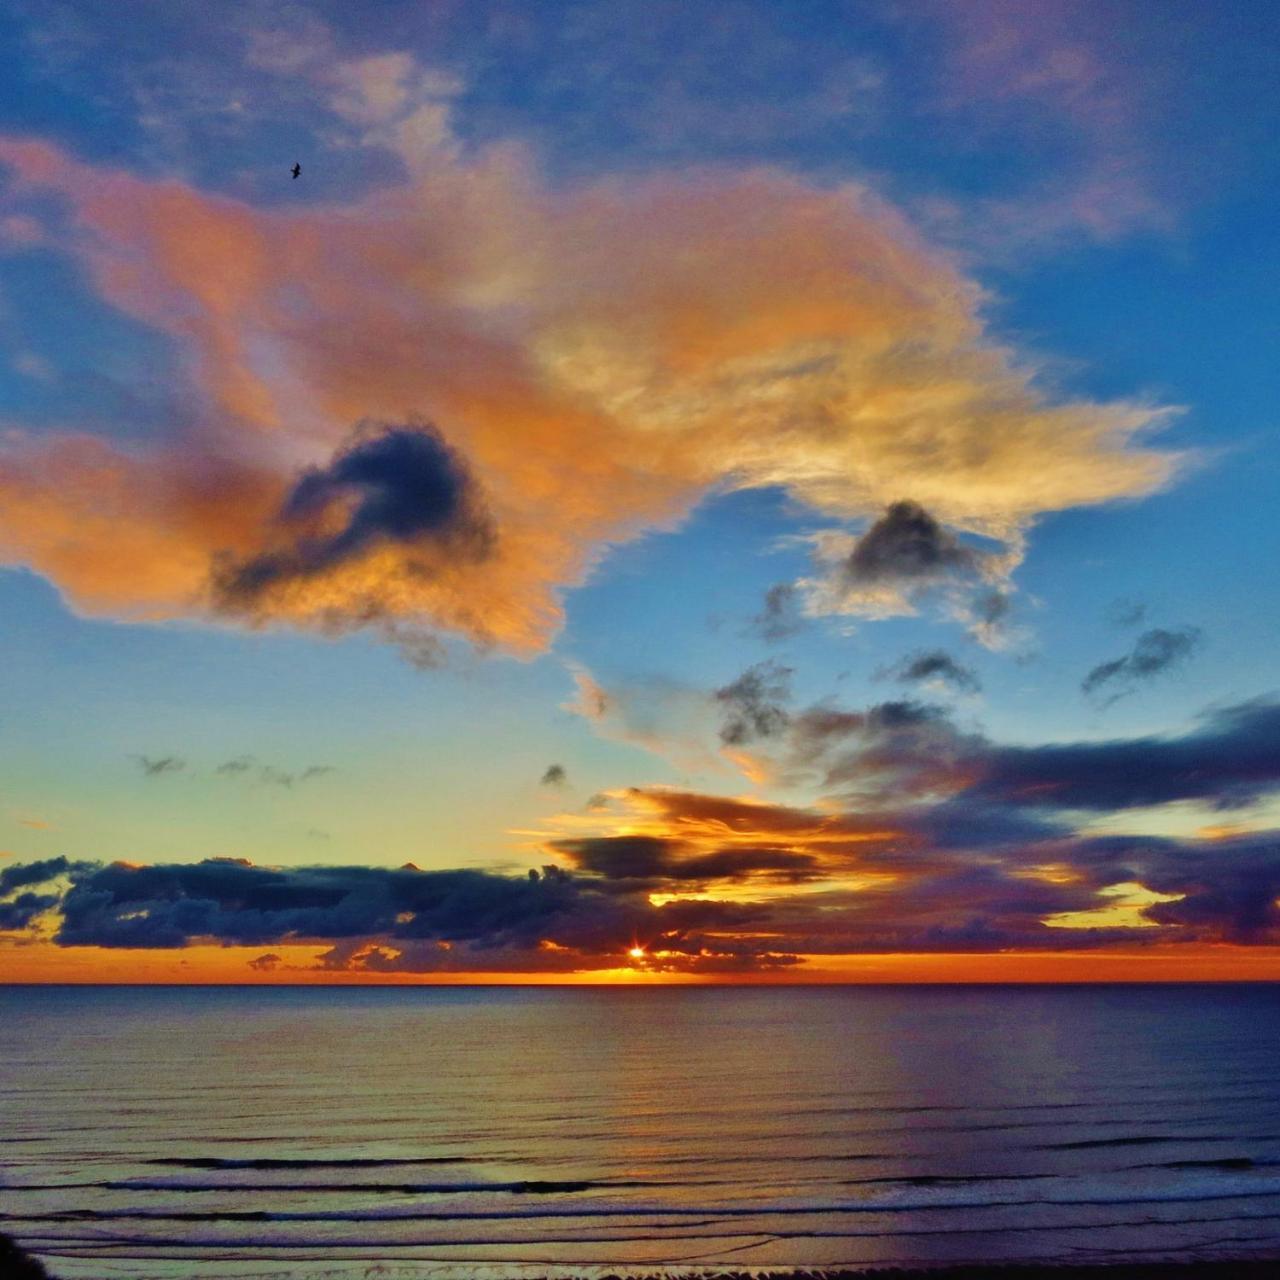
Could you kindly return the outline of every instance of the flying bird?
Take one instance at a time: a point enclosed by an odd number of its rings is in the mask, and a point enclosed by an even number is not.
[[[296,180],[300,176],[301,168],[299,163],[295,162],[295,163],[291,170],[292,178]]]

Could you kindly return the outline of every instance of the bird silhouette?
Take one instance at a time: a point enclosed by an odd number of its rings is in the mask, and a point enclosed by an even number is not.
[[[301,167],[296,161],[291,171],[292,178],[296,180],[300,175]]]

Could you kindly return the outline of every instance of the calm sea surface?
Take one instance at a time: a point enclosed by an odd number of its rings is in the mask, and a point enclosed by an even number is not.
[[[59,1277],[516,1277],[669,1268],[683,1271],[979,1259],[1083,1259],[1280,1252],[1280,985],[1116,988],[466,989],[0,989],[0,1226],[43,1257]]]

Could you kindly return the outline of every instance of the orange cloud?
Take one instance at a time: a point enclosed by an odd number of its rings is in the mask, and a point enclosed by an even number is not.
[[[431,421],[474,474],[497,529],[492,553],[477,561],[438,557],[421,572],[422,547],[384,538],[277,595],[248,621],[336,632],[372,625],[410,644],[442,628],[522,655],[544,650],[562,622],[561,598],[611,545],[676,522],[703,496],[718,489],[776,485],[837,522],[910,498],[951,526],[1007,540],[1015,561],[1024,529],[1042,512],[1147,493],[1168,481],[1176,460],[1135,443],[1163,414],[1141,404],[1050,403],[1027,368],[983,332],[980,290],[869,191],[853,185],[826,189],[773,170],[688,173],[549,190],[517,147],[499,147],[465,158],[443,147],[416,151],[413,181],[340,207],[258,209],[172,181],[152,181],[84,164],[43,142],[0,140],[17,217],[29,195],[55,193],[71,207],[75,251],[108,302],[175,339],[195,382],[192,423],[157,445],[126,446],[74,433],[39,440],[11,434],[0,446],[0,557],[47,575],[81,612],[120,618],[226,618],[211,579],[218,558],[250,559],[274,544],[280,513],[304,469],[329,466],[359,421]]]

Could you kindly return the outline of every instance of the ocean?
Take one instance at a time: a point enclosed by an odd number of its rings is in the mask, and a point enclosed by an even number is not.
[[[249,1277],[515,1277],[989,1260],[1126,1260],[1280,1252],[1280,985],[1082,987],[0,988],[0,1230],[16,1237],[66,1280],[245,1280]]]

